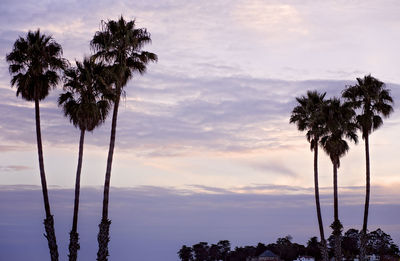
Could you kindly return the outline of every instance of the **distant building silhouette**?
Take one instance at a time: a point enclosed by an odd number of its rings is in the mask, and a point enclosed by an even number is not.
[[[268,250],[265,251],[257,257],[247,258],[246,261],[281,261],[278,255],[274,254],[272,251]]]

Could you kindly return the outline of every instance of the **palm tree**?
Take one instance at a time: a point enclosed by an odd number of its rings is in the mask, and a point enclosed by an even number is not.
[[[328,101],[328,105],[324,107],[323,112],[325,117],[326,131],[327,131],[321,139],[321,143],[324,150],[329,156],[333,165],[333,176],[334,198],[334,221],[331,225],[333,232],[335,243],[335,247],[334,252],[336,261],[341,261],[341,235],[343,227],[339,219],[338,206],[338,202],[337,171],[340,166],[340,158],[344,156],[349,149],[349,145],[344,138],[347,138],[357,143],[358,139],[356,132],[356,125],[353,120],[355,113],[352,107],[349,103],[342,103],[338,98],[333,98]]]
[[[51,260],[58,260],[58,252],[54,226],[54,220],[50,210],[45,172],[44,167],[40,122],[40,114],[39,101],[43,100],[49,93],[50,89],[55,88],[60,79],[59,72],[65,68],[67,64],[66,60],[62,58],[62,48],[52,37],[41,34],[39,29],[36,31],[29,31],[25,38],[20,37],[15,41],[12,52],[7,55],[6,59],[9,64],[9,71],[12,76],[11,85],[17,87],[16,95],[28,101],[34,101],[35,107],[36,132],[39,164],[41,183],[46,217],[44,221],[45,230],[51,257]]]
[[[109,110],[111,106],[109,95],[107,92],[107,80],[102,76],[106,75],[105,67],[101,64],[97,64],[92,60],[88,59],[84,59],[83,63],[76,62],[76,68],[70,68],[65,71],[65,81],[64,88],[67,91],[59,96],[58,103],[63,109],[64,115],[69,118],[75,127],[79,127],[80,133],[79,152],[75,186],[75,193],[74,208],[72,228],[70,233],[69,256],[69,261],[76,261],[77,257],[77,252],[80,248],[79,241],[79,235],[77,232],[78,212],[79,206],[80,182],[82,163],[84,139],[86,131],[91,131],[105,121]]]
[[[326,93],[320,93],[316,91],[307,91],[307,95],[296,98],[298,105],[293,110],[290,119],[290,123],[296,123],[299,131],[307,131],[306,136],[309,143],[311,151],[314,151],[314,178],[315,198],[316,206],[321,242],[321,253],[324,261],[328,261],[328,253],[327,246],[324,234],[324,230],[321,212],[319,194],[318,171],[318,147],[320,138],[325,132],[324,120],[322,110],[326,103],[325,98]]]
[[[357,78],[357,84],[353,86],[349,86],[343,91],[342,96],[344,98],[353,105],[354,109],[361,111],[356,117],[356,123],[362,134],[365,144],[366,170],[366,192],[364,212],[363,225],[361,232],[360,247],[360,260],[364,261],[366,253],[366,240],[368,217],[370,193],[370,169],[369,146],[369,135],[375,130],[382,126],[383,122],[381,116],[388,117],[393,110],[392,103],[393,105],[393,100],[388,89],[386,89],[384,83],[370,75],[368,75],[363,78]]]
[[[103,61],[107,64],[109,69],[114,75],[114,80],[113,89],[115,93],[114,106],[112,120],[111,133],[105,178],[102,217],[99,227],[98,241],[99,245],[99,249],[97,255],[97,260],[107,260],[108,253],[109,229],[111,222],[108,218],[109,191],[111,174],[112,161],[115,143],[116,129],[118,110],[121,94],[128,81],[133,77],[134,73],[144,74],[146,70],[146,65],[150,62],[157,61],[157,55],[150,52],[142,51],[142,48],[151,41],[150,35],[145,28],[135,28],[135,20],[127,21],[121,16],[118,21],[109,20],[108,22],[102,24],[102,29],[96,32],[91,42],[91,48],[95,51],[94,58],[98,60]]]

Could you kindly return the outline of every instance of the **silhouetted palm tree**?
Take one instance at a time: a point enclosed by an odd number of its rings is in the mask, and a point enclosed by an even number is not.
[[[82,163],[84,139],[86,131],[91,131],[105,121],[111,105],[110,94],[106,92],[108,87],[107,80],[103,77],[107,74],[105,68],[101,63],[97,64],[92,60],[88,59],[84,59],[83,63],[76,62],[76,68],[70,68],[65,71],[65,80],[64,89],[67,91],[59,96],[58,102],[59,106],[62,106],[65,116],[68,117],[75,127],[79,127],[80,131],[79,153],[77,169],[76,175],[74,209],[72,228],[70,233],[69,256],[69,261],[75,261],[77,258],[77,252],[80,247],[79,242],[79,235],[77,232],[78,212],[79,206],[80,182]]]
[[[97,255],[97,260],[107,260],[108,253],[109,229],[111,222],[108,218],[109,186],[110,186],[111,170],[115,141],[118,109],[121,95],[124,87],[136,72],[142,74],[146,71],[146,65],[150,62],[157,61],[157,55],[152,53],[141,50],[147,44],[151,42],[150,34],[144,28],[135,28],[135,20],[127,21],[121,16],[118,21],[111,20],[102,24],[102,30],[96,32],[91,42],[91,47],[95,52],[94,57],[99,60],[104,61],[115,76],[113,87],[116,95],[114,100],[114,104],[109,149],[105,179],[102,218],[99,228],[98,240],[99,244],[99,249]]]
[[[316,91],[307,91],[307,95],[296,98],[298,105],[293,110],[290,119],[290,123],[295,123],[299,131],[307,131],[306,136],[309,143],[310,141],[310,148],[314,153],[314,177],[315,197],[317,214],[322,248],[321,249],[321,253],[324,261],[328,261],[328,252],[325,238],[322,218],[321,213],[319,194],[318,171],[318,148],[320,139],[325,133],[325,124],[323,112],[323,108],[326,104],[325,97],[326,93],[320,93]]]
[[[52,37],[41,34],[39,29],[36,31],[29,31],[25,38],[20,37],[15,41],[12,52],[7,55],[6,60],[10,64],[9,71],[12,76],[11,85],[17,85],[17,96],[21,95],[23,99],[35,102],[35,111],[36,129],[38,153],[41,182],[46,218],[44,222],[46,234],[45,235],[48,241],[48,245],[50,250],[51,260],[58,260],[58,252],[54,226],[54,220],[50,210],[44,165],[40,123],[40,116],[39,101],[43,100],[49,93],[50,89],[55,88],[60,79],[59,72],[65,68],[67,63],[62,57],[62,48]]]
[[[324,112],[327,132],[321,139],[321,143],[324,150],[329,156],[333,165],[333,176],[334,198],[334,221],[331,226],[335,240],[335,247],[334,252],[336,261],[341,261],[341,233],[343,227],[339,219],[338,208],[338,198],[337,175],[337,170],[340,166],[340,158],[346,154],[349,149],[348,144],[344,138],[347,138],[357,143],[358,139],[356,132],[357,128],[356,124],[354,122],[355,113],[352,107],[349,103],[342,103],[338,98],[333,98],[328,101],[328,105],[324,107]]]
[[[369,146],[369,136],[372,132],[380,127],[383,123],[381,116],[388,117],[393,110],[392,103],[393,105],[393,100],[388,89],[385,88],[385,84],[370,75],[368,75],[363,78],[357,78],[357,84],[353,86],[349,86],[343,91],[342,95],[348,102],[352,104],[354,108],[360,110],[360,112],[356,117],[356,122],[362,134],[365,144],[366,170],[366,192],[364,212],[363,225],[361,232],[360,249],[360,260],[364,261],[366,253],[366,240],[370,192],[370,169]]]

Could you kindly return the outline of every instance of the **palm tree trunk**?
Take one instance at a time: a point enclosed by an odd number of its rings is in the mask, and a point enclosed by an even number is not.
[[[365,135],[365,146],[366,168],[366,192],[365,203],[364,212],[363,227],[361,232],[360,245],[360,261],[364,261],[366,256],[366,243],[367,239],[366,236],[367,232],[368,214],[369,210],[370,190],[370,168],[369,147],[369,134]]]
[[[335,246],[334,252],[336,261],[340,261],[342,260],[341,255],[341,224],[339,220],[338,211],[338,196],[337,175],[337,163],[334,163],[333,166],[334,180],[333,178],[334,192],[334,222],[332,226],[333,230]]]
[[[109,229],[111,222],[108,218],[109,191],[110,187],[111,170],[115,143],[116,134],[116,130],[118,110],[121,92],[120,88],[117,86],[116,88],[117,92],[117,96],[114,105],[113,115],[112,120],[111,133],[107,163],[104,189],[103,202],[102,219],[99,225],[98,243],[99,247],[97,255],[97,261],[107,261],[109,253],[108,251],[109,233]]]
[[[42,190],[46,217],[44,220],[44,224],[46,233],[45,236],[47,239],[50,252],[51,260],[56,261],[58,260],[58,250],[55,233],[53,216],[51,215],[50,206],[48,195],[46,178],[45,174],[44,165],[42,144],[40,122],[40,118],[39,99],[35,97],[35,111],[36,129],[38,152],[39,166]]]
[[[78,162],[76,176],[75,189],[75,193],[74,208],[72,228],[70,233],[69,256],[69,260],[72,261],[76,261],[77,259],[77,252],[80,248],[79,241],[79,235],[77,232],[78,215],[79,207],[80,184],[81,170],[82,166],[83,152],[84,139],[85,133],[85,129],[81,129],[80,140],[79,145]]]
[[[316,140],[314,146],[314,176],[315,196],[316,206],[318,222],[319,226],[321,242],[321,252],[323,260],[324,261],[328,261],[328,254],[327,247],[325,239],[324,232],[322,217],[321,212],[319,194],[318,171],[318,145],[317,138],[314,140]]]

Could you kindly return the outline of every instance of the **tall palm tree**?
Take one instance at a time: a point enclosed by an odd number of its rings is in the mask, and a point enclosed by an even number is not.
[[[54,220],[50,210],[45,171],[44,166],[40,124],[40,114],[39,101],[43,100],[49,93],[50,89],[55,88],[60,79],[60,71],[64,69],[67,64],[66,60],[62,58],[62,47],[50,36],[41,33],[39,29],[36,31],[29,31],[25,37],[20,37],[15,41],[12,52],[7,55],[6,59],[9,64],[9,71],[12,76],[11,85],[17,87],[16,95],[28,101],[34,101],[35,107],[36,132],[39,164],[41,183],[46,217],[44,221],[45,230],[51,257],[51,260],[58,260],[58,252],[54,226]]]
[[[338,206],[338,200],[337,171],[340,166],[340,158],[344,156],[349,149],[349,145],[344,138],[347,138],[357,143],[358,139],[356,132],[357,128],[354,122],[354,117],[355,113],[352,107],[349,103],[342,103],[338,98],[333,98],[328,101],[328,105],[323,108],[327,133],[321,138],[321,143],[324,150],[329,156],[333,165],[333,177],[334,199],[334,221],[331,225],[333,231],[335,246],[334,252],[336,261],[341,261],[341,235],[343,227],[339,219]]]
[[[370,194],[370,168],[369,145],[369,137],[372,132],[382,126],[383,122],[381,116],[388,117],[393,111],[393,100],[388,89],[386,89],[384,83],[370,75],[368,75],[363,78],[357,78],[357,85],[347,87],[342,93],[342,97],[352,104],[354,108],[360,112],[356,117],[356,122],[362,134],[365,144],[366,170],[366,193],[364,210],[363,225],[361,232],[360,247],[360,260],[364,261],[366,253],[366,240],[368,217]]]
[[[150,34],[143,28],[135,28],[135,20],[127,21],[121,16],[118,21],[109,20],[108,22],[102,24],[101,30],[96,32],[91,42],[91,47],[95,52],[94,56],[96,60],[104,61],[115,77],[113,87],[115,94],[110,140],[105,179],[103,202],[102,218],[99,227],[98,241],[99,245],[99,249],[97,255],[97,260],[101,261],[106,260],[108,255],[109,227],[111,222],[108,218],[109,191],[111,174],[111,170],[115,141],[118,110],[121,94],[128,81],[133,77],[135,73],[143,74],[146,70],[146,65],[150,62],[157,61],[157,55],[150,52],[142,51],[143,46],[151,42]]]
[[[65,80],[64,89],[67,91],[59,96],[58,103],[63,109],[64,115],[70,119],[74,126],[80,128],[80,136],[77,171],[76,171],[75,194],[72,228],[70,233],[69,256],[70,261],[77,261],[77,252],[80,248],[79,241],[79,235],[77,230],[81,172],[82,164],[84,139],[86,131],[91,131],[105,121],[109,110],[111,106],[111,100],[110,95],[107,91],[108,86],[107,83],[105,67],[101,63],[97,64],[92,60],[86,58],[82,63],[76,61],[76,68],[70,68],[65,71]]]
[[[311,151],[314,151],[314,178],[315,198],[316,206],[321,242],[321,253],[324,261],[328,261],[328,253],[327,246],[324,234],[324,230],[321,212],[319,194],[318,171],[318,148],[320,139],[325,133],[325,124],[322,112],[326,103],[325,98],[326,93],[320,93],[316,91],[307,91],[307,95],[296,98],[298,105],[293,110],[290,119],[290,123],[295,123],[299,131],[307,131],[306,136],[309,143]]]

